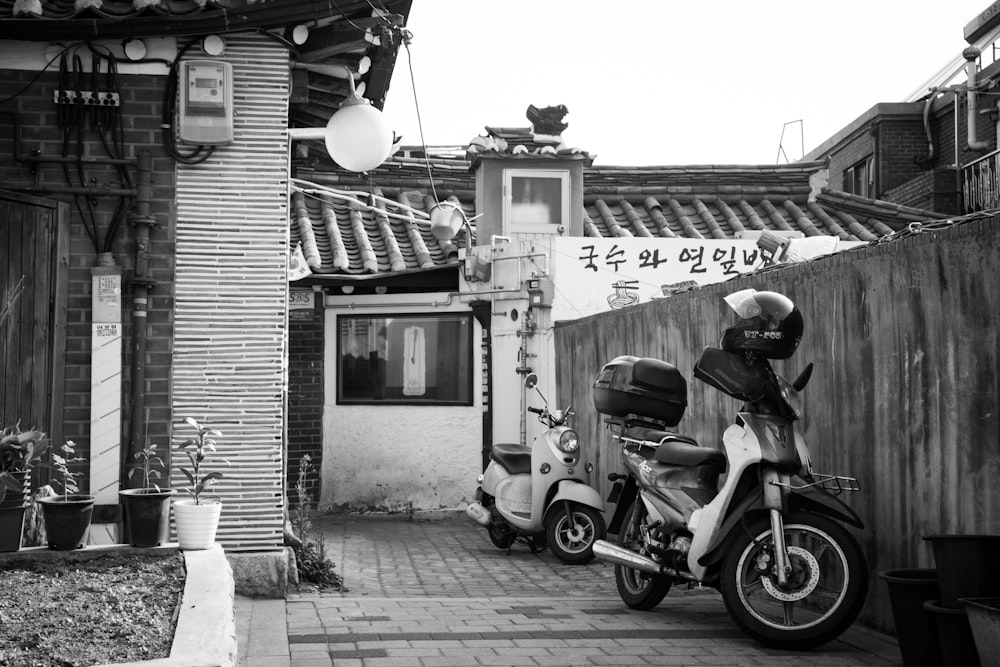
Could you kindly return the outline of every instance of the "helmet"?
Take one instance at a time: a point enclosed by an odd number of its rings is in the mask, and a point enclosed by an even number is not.
[[[723,349],[730,352],[755,352],[768,359],[787,359],[794,353],[801,339],[804,327],[801,313],[789,298],[779,293],[749,289],[726,296],[725,301],[744,319],[741,323],[725,330],[722,340]]]

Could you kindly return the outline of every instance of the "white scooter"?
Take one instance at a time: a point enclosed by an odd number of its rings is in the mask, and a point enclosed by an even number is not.
[[[583,459],[577,433],[565,423],[573,413],[571,408],[550,412],[545,398],[537,388],[537,375],[529,374],[524,382],[528,389],[534,388],[545,403],[545,408],[527,407],[547,428],[530,447],[518,444],[494,444],[490,456],[491,460],[484,473],[479,476],[476,500],[467,507],[468,516],[486,528],[493,544],[500,549],[509,549],[516,540],[524,541],[534,553],[548,547],[558,558],[567,564],[583,564],[592,560],[594,542],[605,537],[604,500],[588,482],[594,467],[592,463]]]

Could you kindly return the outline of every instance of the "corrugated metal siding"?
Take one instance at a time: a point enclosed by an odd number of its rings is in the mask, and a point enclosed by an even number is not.
[[[217,540],[228,550],[259,550],[282,545],[283,360],[285,355],[287,212],[287,121],[289,86],[289,65],[287,51],[264,36],[227,36],[225,59],[233,65],[234,95],[234,144],[218,147],[207,161],[198,165],[178,164],[175,329],[172,393],[174,445],[189,437],[190,428],[181,422],[186,415],[220,430],[219,454],[233,464],[219,468],[226,477],[215,489],[224,504]],[[185,459],[176,457],[172,482],[176,488],[187,485],[177,468]]]
[[[591,386],[602,364],[620,354],[660,357],[674,362],[688,380],[688,409],[677,430],[697,438],[703,446],[720,447],[721,432],[733,419],[739,403],[693,378],[692,367],[705,346],[717,346],[722,330],[736,321],[720,297],[746,287],[777,290],[792,297],[803,312],[806,327],[802,343],[793,359],[775,362],[776,371],[792,378],[811,360],[817,366],[805,394],[803,428],[817,471],[858,476],[863,491],[843,497],[865,521],[866,529],[857,533],[873,574],[862,619],[883,631],[893,628],[886,589],[874,575],[881,570],[910,567],[934,567],[931,546],[920,538],[939,533],[1000,533],[1000,450],[1000,227],[996,219],[966,223],[952,228],[780,270],[771,271],[558,326],[555,331],[559,404],[579,405],[575,425],[585,446],[597,449],[596,475],[603,496],[608,490],[607,473],[621,470],[619,456],[592,405]]]

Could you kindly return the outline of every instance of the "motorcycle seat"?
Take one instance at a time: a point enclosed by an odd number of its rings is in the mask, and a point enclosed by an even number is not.
[[[513,475],[517,474],[530,473],[531,467],[531,448],[518,444],[510,444],[500,443],[492,445],[490,457],[499,464],[509,473]]]
[[[632,427],[626,433],[626,437],[653,443],[657,445],[652,457],[655,461],[670,465],[688,466],[709,465],[724,472],[726,465],[726,460],[723,452],[713,448],[699,446],[694,438],[675,433],[644,427]]]

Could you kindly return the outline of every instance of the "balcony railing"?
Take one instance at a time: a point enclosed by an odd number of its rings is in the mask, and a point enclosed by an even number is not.
[[[1000,151],[996,151],[964,166],[962,170],[962,180],[963,212],[967,213],[1000,208]]]

